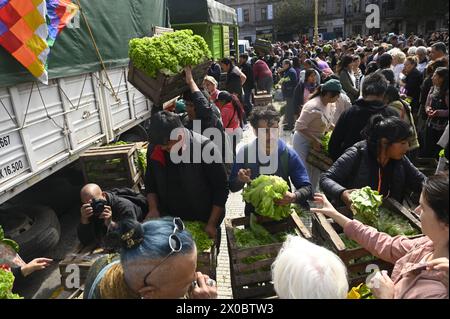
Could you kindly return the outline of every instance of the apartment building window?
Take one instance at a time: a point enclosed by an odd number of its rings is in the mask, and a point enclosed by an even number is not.
[[[266,21],[267,19],[267,8],[265,7],[263,8],[261,8],[261,19],[262,21]]]
[[[250,21],[250,16],[249,9],[244,9],[243,12],[243,17],[244,23],[249,23]]]
[[[327,12],[327,0],[324,0],[320,1],[320,14],[326,14]]]
[[[336,8],[336,12],[337,14],[341,14],[342,2],[342,0],[337,0],[336,2],[335,0]]]

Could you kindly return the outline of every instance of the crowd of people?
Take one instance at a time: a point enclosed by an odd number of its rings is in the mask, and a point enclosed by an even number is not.
[[[276,205],[297,204],[309,209],[308,202],[314,200],[323,208],[311,208],[312,212],[321,213],[335,220],[349,237],[376,256],[395,265],[391,276],[384,272],[379,275],[373,293],[376,298],[448,298],[449,216],[448,189],[448,118],[449,114],[448,33],[435,33],[427,38],[391,34],[386,36],[362,37],[311,44],[306,41],[274,44],[271,52],[250,51],[240,55],[239,60],[228,58],[213,62],[200,87],[194,81],[190,67],[185,68],[187,90],[172,110],[164,110],[151,115],[145,182],[145,196],[129,190],[104,191],[96,184],[86,185],[81,192],[81,217],[78,233],[81,243],[114,247],[121,254],[98,260],[90,270],[85,287],[84,298],[217,298],[217,288],[213,279],[196,271],[197,248],[183,221],[202,221],[208,236],[220,246],[220,227],[226,213],[226,204],[230,192],[238,192],[260,175],[275,175],[284,179],[291,188]],[[347,270],[341,260],[332,252],[298,237],[289,236],[272,267],[274,286],[279,298],[346,298],[349,289]],[[416,211],[421,220],[424,237],[413,239],[401,236],[393,238],[338,213],[334,207],[351,206],[350,193],[367,186],[401,203],[412,192],[421,196]],[[283,114],[271,105],[254,107],[253,102],[254,93],[263,91],[271,95],[275,88],[280,87],[286,104]],[[334,163],[325,173],[307,159],[312,151],[323,152],[322,138],[331,132],[328,154]],[[417,158],[433,158],[440,161],[436,175],[427,178],[414,164]],[[256,139],[237,149],[243,133],[252,127]],[[280,138],[280,129],[293,134],[293,146],[288,145]],[[247,203],[244,214],[249,215],[256,209]]]
[[[120,257],[98,261],[92,268],[87,282],[85,298],[215,298],[218,292],[213,279],[196,271],[196,245],[184,227],[183,220],[203,221],[207,235],[220,246],[220,226],[225,216],[225,207],[230,192],[238,192],[260,175],[275,175],[284,179],[291,188],[276,205],[297,204],[308,208],[308,201],[314,200],[323,208],[310,208],[314,212],[321,213],[335,220],[348,236],[376,256],[395,265],[392,275],[381,272],[372,293],[378,298],[448,298],[448,173],[442,172],[428,178],[413,164],[418,157],[442,159],[439,171],[448,170],[448,77],[448,36],[435,34],[426,40],[413,35],[408,38],[391,34],[385,38],[373,37],[358,38],[314,44],[296,42],[275,44],[269,53],[250,51],[240,55],[239,61],[229,57],[213,63],[200,88],[194,81],[189,66],[185,70],[188,90],[174,109],[161,111],[152,116],[149,134],[148,164],[145,179],[146,198],[136,193],[134,199],[103,191],[96,185],[87,185],[82,191],[82,217],[79,229],[80,241],[87,243],[101,239],[121,247]],[[280,298],[346,298],[349,289],[347,270],[341,260],[332,252],[298,237],[290,236],[285,243],[272,267],[274,287]],[[417,239],[389,236],[340,214],[333,207],[351,206],[350,193],[367,186],[401,203],[412,192],[421,196],[416,213],[420,215],[424,237]],[[253,106],[253,95],[261,90],[271,95],[278,84],[286,102],[283,115],[272,106],[258,107]],[[311,151],[323,152],[322,137],[332,131],[328,153],[334,164],[325,173],[307,159]],[[92,226],[92,200],[104,200],[104,209]],[[237,149],[243,132],[251,127],[257,139]],[[293,133],[293,146],[286,144],[279,136],[280,129]],[[248,203],[244,209],[247,216],[255,211]],[[271,162],[278,165],[270,171]],[[221,133],[211,135],[211,129]],[[196,161],[196,152],[202,154]]]

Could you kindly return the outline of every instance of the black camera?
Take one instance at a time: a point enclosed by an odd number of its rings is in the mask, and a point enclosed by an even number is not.
[[[103,212],[107,203],[105,200],[101,199],[93,199],[91,203],[91,208],[92,206],[94,216],[98,218]]]

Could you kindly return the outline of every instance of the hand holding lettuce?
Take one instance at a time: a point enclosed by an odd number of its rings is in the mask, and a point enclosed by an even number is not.
[[[285,180],[277,176],[271,176],[261,175],[250,183],[243,191],[243,197],[246,202],[254,206],[257,214],[279,221],[291,215],[291,205],[276,205],[276,202],[284,199],[286,194],[289,192],[289,187]]]

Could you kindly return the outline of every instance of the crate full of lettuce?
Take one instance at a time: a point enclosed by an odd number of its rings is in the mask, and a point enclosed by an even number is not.
[[[252,204],[256,212],[249,217],[224,220],[227,236],[232,289],[234,298],[240,299],[274,297],[275,293],[271,280],[271,273],[270,268],[288,235],[298,235],[310,240],[311,236],[292,205],[277,206],[276,201],[282,199],[289,189],[287,183],[280,177],[262,175],[250,183],[243,191],[243,197],[246,202]]]
[[[215,244],[214,240],[210,239],[208,235],[204,230],[206,226],[206,224],[202,222],[194,221],[185,221],[186,228],[191,234],[196,245],[197,249],[197,271],[207,275],[211,278],[216,279],[217,257],[217,248]]]
[[[352,203],[351,210],[344,208],[338,208],[338,211],[359,221],[391,236],[404,236],[413,237],[420,236],[421,230],[420,222],[409,211],[394,200],[390,198],[383,199],[383,196],[369,187],[365,187],[352,193],[351,196]],[[351,286],[356,286],[364,282],[369,273],[366,272],[367,266],[374,264],[379,266],[380,269],[387,270],[392,270],[393,265],[379,259],[373,256],[366,250],[359,246],[359,244],[345,236],[341,227],[321,214],[313,214],[312,226],[313,239],[318,243],[334,251],[342,259],[348,270]]]
[[[308,239],[312,238],[309,232],[305,227],[297,214],[294,211],[289,217],[279,222],[271,221],[258,222],[256,217],[253,213],[250,217],[231,219],[225,219],[225,227],[227,235],[228,249],[230,261],[230,270],[233,298],[240,299],[268,298],[276,296],[271,279],[271,267],[288,235],[297,235]]]
[[[132,39],[129,44],[129,53],[130,61],[128,81],[132,84],[142,93],[158,106],[182,94],[187,88],[184,77],[183,70],[187,65],[193,67],[193,75],[194,79],[197,83],[201,83],[207,72],[209,65],[209,60],[211,53],[206,42],[202,37],[193,34],[192,30],[180,30],[180,31],[165,33],[160,36],[140,38]]]

